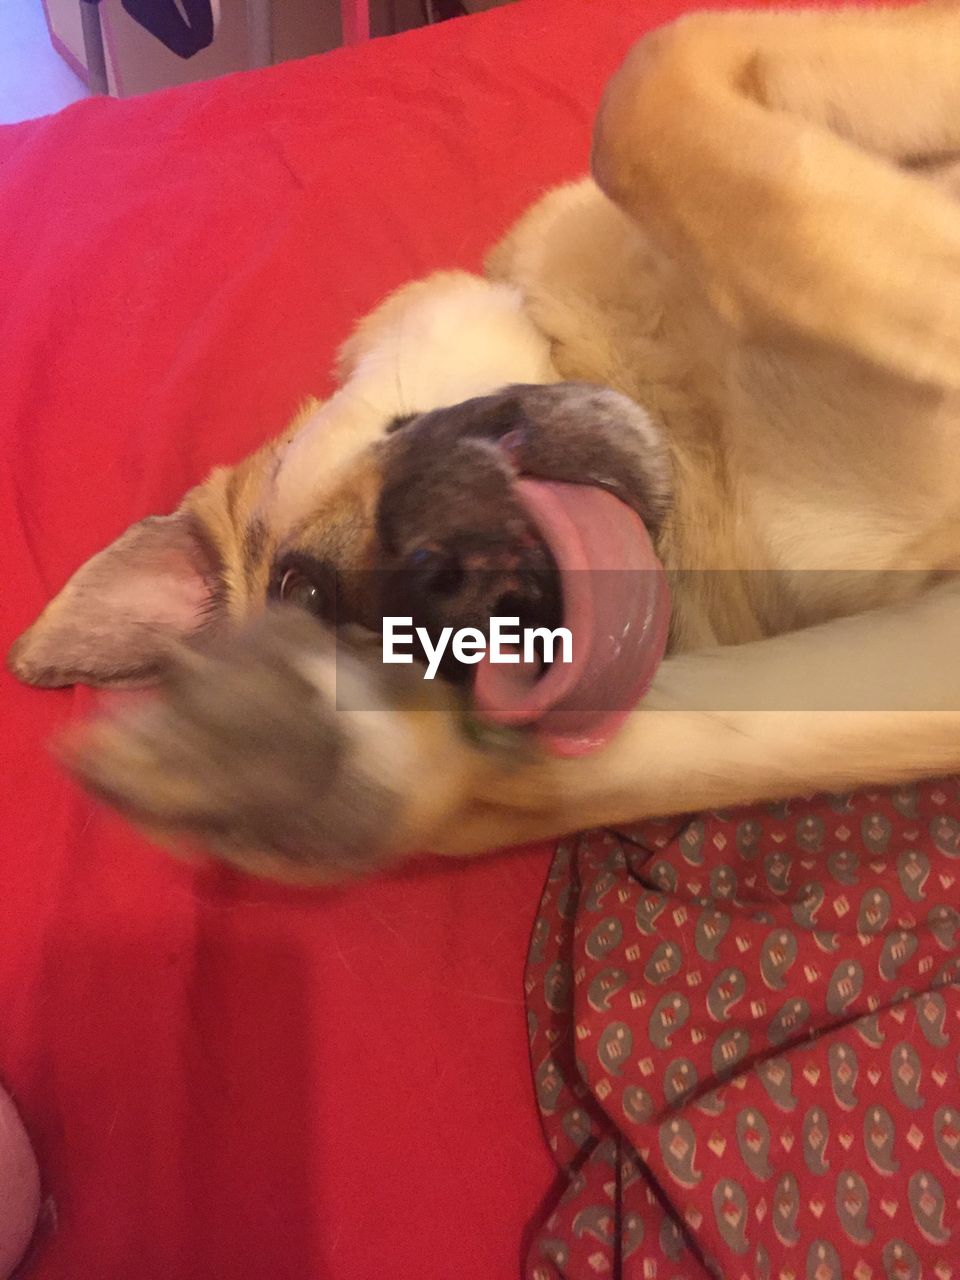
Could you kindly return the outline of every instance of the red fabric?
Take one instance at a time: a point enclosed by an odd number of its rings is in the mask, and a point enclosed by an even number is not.
[[[353,891],[303,894],[176,864],[82,795],[53,765],[45,747],[58,725],[90,704],[87,692],[33,693],[2,676],[0,952],[0,1076],[13,1091],[34,1141],[57,1221],[39,1241],[35,1277],[108,1280],[281,1280],[492,1279],[518,1274],[555,1176],[534,1105],[523,1020],[523,960],[551,850],[544,848],[458,868],[433,862]],[[6,646],[80,563],[142,514],[167,510],[213,464],[237,459],[280,426],[306,392],[325,393],[333,351],[355,319],[398,282],[443,265],[478,266],[483,250],[544,187],[583,171],[599,89],[632,39],[676,10],[672,0],[530,0],[515,7],[309,61],[126,102],[86,101],[53,118],[0,130],[0,542],[4,555],[1,643]]]
[[[663,1274],[689,1280],[806,1276],[808,1280],[912,1280],[953,1275],[960,1222],[960,1104],[956,1082],[960,1044],[960,821],[960,779],[922,786],[804,801],[584,837],[559,845],[533,935],[527,981],[533,1067],[547,1136],[567,1183],[529,1256],[529,1280],[586,1280],[598,1274],[643,1280]]]

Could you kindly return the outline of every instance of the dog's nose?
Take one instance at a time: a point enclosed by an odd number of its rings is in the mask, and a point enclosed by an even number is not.
[[[444,625],[476,626],[485,627],[491,616],[511,616],[533,609],[538,612],[550,596],[555,571],[547,549],[529,538],[493,543],[467,539],[451,545],[432,545],[418,548],[408,556],[408,583],[411,608],[419,606],[433,616],[443,615]]]
[[[562,611],[559,578],[549,550],[534,538],[505,530],[502,539],[464,535],[416,547],[405,556],[399,570],[390,574],[384,612],[413,617],[414,625],[424,627],[435,638],[443,628],[475,628],[487,635],[491,618],[518,619],[521,628],[560,625]],[[455,670],[445,661],[440,670],[450,679],[468,672]]]

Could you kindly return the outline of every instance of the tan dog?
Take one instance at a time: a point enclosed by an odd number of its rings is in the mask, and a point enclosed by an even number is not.
[[[242,865],[277,875],[326,880],[424,849],[460,854],[643,816],[949,772],[960,767],[960,585],[960,208],[960,9],[940,4],[895,11],[694,15],[639,42],[609,87],[595,133],[595,179],[550,193],[490,256],[487,279],[448,273],[402,288],[361,325],[342,353],[341,389],[326,405],[310,404],[286,434],[232,470],[216,472],[169,517],[142,522],[79,571],[11,652],[12,671],[36,685],[131,682],[164,674],[160,698],[95,724],[71,744],[68,758],[87,784],[160,834],[198,836]],[[671,650],[648,694],[607,747],[581,759],[555,759],[522,733],[492,745],[464,733],[462,691],[338,646],[310,613],[374,630],[383,611],[369,586],[377,569],[416,565],[423,607],[481,620],[518,581],[550,613],[549,565],[513,489],[516,471],[606,487],[642,516],[673,579]],[[249,622],[272,599],[303,605]],[[481,546],[482,588],[467,551]],[[198,634],[200,649],[171,643]]]

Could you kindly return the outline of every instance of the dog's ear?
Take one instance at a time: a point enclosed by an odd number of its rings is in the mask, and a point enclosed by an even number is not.
[[[191,512],[182,508],[171,516],[147,518],[133,525],[112,544],[81,567],[30,628],[14,644],[7,658],[10,671],[24,682],[46,688],[81,683],[102,686],[148,682],[159,674],[171,642],[191,635],[214,623],[225,611],[225,589],[218,554],[201,521]]]

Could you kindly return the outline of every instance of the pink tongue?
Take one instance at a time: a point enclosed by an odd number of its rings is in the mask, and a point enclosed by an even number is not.
[[[555,646],[553,665],[540,674],[539,664],[494,664],[487,655],[477,667],[473,696],[479,716],[497,725],[531,725],[540,741],[555,754],[571,757],[586,754],[608,743],[649,687],[666,648],[670,603],[666,578],[643,522],[631,508],[606,491],[593,486],[521,478],[515,488],[552,553],[560,572],[564,614],[563,624],[572,634],[572,662],[563,664],[559,645]]]

